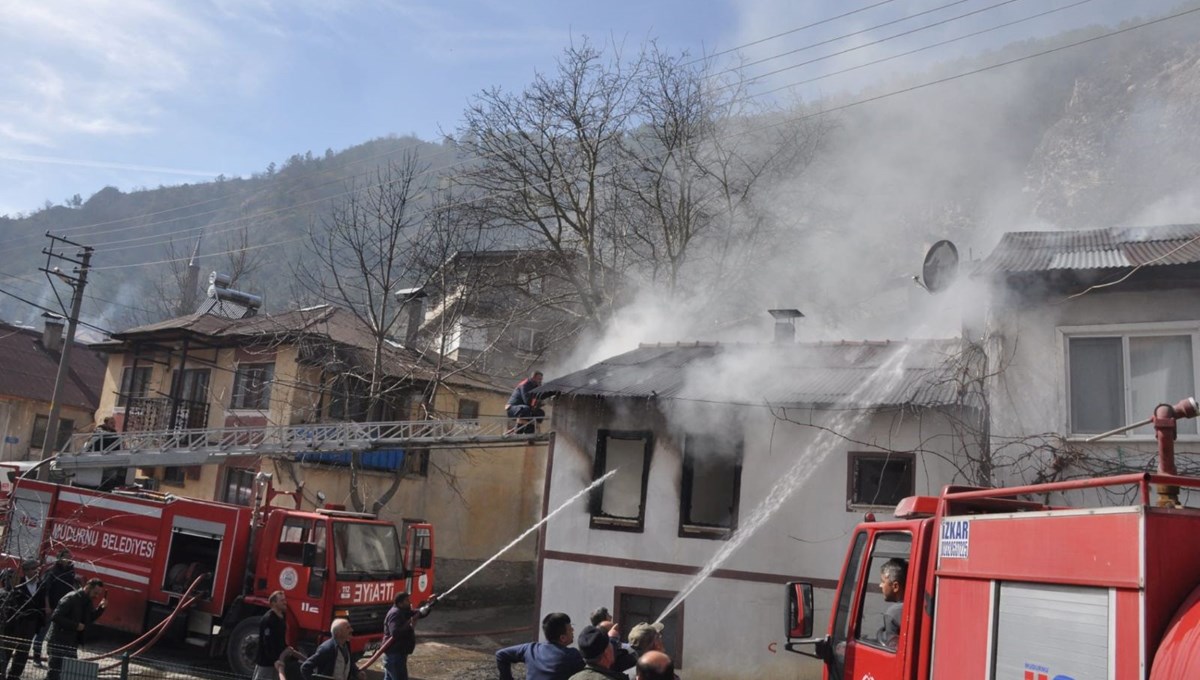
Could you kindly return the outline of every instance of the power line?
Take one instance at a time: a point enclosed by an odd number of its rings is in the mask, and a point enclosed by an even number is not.
[[[728,139],[779,127],[786,124],[799,122],[841,111],[975,75],[1073,48],[1186,16],[1200,11],[1198,7],[1125,27],[1056,47],[963,72],[838,105],[810,113],[792,117],[784,117],[781,121],[729,134],[723,138]],[[96,270],[116,270],[155,264],[185,261],[190,258],[181,257],[148,263],[138,263],[92,268]],[[452,205],[459,207],[473,204],[487,197],[496,195],[503,192],[490,192]],[[304,239],[300,237],[261,244],[253,248],[260,248],[281,245]],[[211,254],[216,255],[239,252],[242,248]],[[633,160],[617,163],[614,167],[634,162]],[[1023,20],[1049,13],[1045,12]],[[426,210],[425,215],[431,214],[432,210]],[[784,87],[795,87],[795,83]],[[1075,5],[1067,5],[1064,9]]]
[[[883,0],[873,4],[798,27],[764,38],[755,40],[688,62],[690,64],[720,56],[791,34],[846,18],[890,3],[895,0]],[[64,229],[63,233],[78,233],[99,226],[105,226],[177,211],[226,199],[229,197],[214,197],[214,198],[144,214],[72,227]],[[89,236],[139,229],[143,229],[186,219],[193,219],[221,211],[217,209],[190,215],[175,217],[170,219],[89,233]],[[316,189],[355,179],[358,175],[339,177],[322,184],[318,184]],[[349,163],[351,165],[388,156],[404,149],[386,152]],[[477,161],[477,159],[465,159],[449,165],[446,169],[450,169]],[[263,187],[249,196],[250,198],[269,193],[272,187]],[[288,208],[279,208],[259,215],[272,215]],[[176,233],[184,233],[197,230],[203,227],[182,230]],[[328,198],[347,195],[352,192],[346,191]],[[368,177],[372,172],[365,172],[360,177]],[[309,202],[290,207],[300,207],[313,202]],[[152,235],[144,238],[154,238],[162,235]],[[445,155],[455,153],[452,148]],[[421,173],[422,177],[433,171]],[[969,0],[957,0],[954,4]],[[215,223],[219,226],[228,222]],[[128,242],[135,239],[130,239],[121,242]],[[299,189],[289,193],[296,193]]]

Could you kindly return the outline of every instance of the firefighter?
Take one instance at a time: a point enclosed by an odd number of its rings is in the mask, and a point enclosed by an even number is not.
[[[62,599],[52,613],[47,638],[50,660],[46,680],[58,680],[61,670],[64,658],[78,658],[78,647],[82,644],[87,626],[93,622],[103,614],[107,603],[104,593],[104,584],[100,579],[92,578],[81,588],[73,591]],[[98,605],[92,605],[97,597],[102,598]]]
[[[539,387],[542,383],[543,373],[536,370],[530,377],[520,382],[514,390],[506,405],[506,413],[508,417],[516,419],[516,426],[511,432],[517,434],[532,434],[536,432],[537,424],[545,415],[545,411],[539,407],[537,398],[532,395],[532,391]]]
[[[4,589],[4,605],[2,609],[4,618],[4,643],[0,648],[0,678],[7,668],[7,680],[16,680],[21,677],[28,659],[31,641],[41,627],[43,614],[40,604],[37,572],[39,564],[36,560],[25,560],[15,567],[0,574],[0,584]]]

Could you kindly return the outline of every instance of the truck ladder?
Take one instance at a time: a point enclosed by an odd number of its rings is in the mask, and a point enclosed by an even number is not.
[[[90,468],[203,465],[239,456],[293,457],[302,453],[361,452],[384,449],[415,449],[514,446],[543,443],[549,440],[549,432],[519,434],[514,431],[514,420],[504,417],[480,417],[472,419],[444,419],[364,423],[349,422],[320,424],[276,425],[141,432],[74,434],[55,461],[59,468],[69,470]]]

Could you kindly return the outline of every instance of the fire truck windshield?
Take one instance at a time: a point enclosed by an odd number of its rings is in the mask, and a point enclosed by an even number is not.
[[[348,580],[361,580],[403,577],[403,565],[397,532],[395,526],[338,521],[333,524],[333,533],[336,550],[336,572],[339,579]]]

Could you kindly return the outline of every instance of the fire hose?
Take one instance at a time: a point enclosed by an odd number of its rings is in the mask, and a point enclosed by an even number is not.
[[[106,653],[88,658],[87,661],[98,661],[120,655],[133,648],[149,638],[149,641],[130,654],[130,658],[135,658],[147,651],[159,640],[179,613],[193,605],[199,598],[191,594],[199,586],[204,579],[209,578],[211,574],[202,574],[196,578],[182,596],[168,617],[151,628],[134,640],[119,648]],[[102,672],[107,671],[120,665],[124,661],[118,661],[99,670]]]

